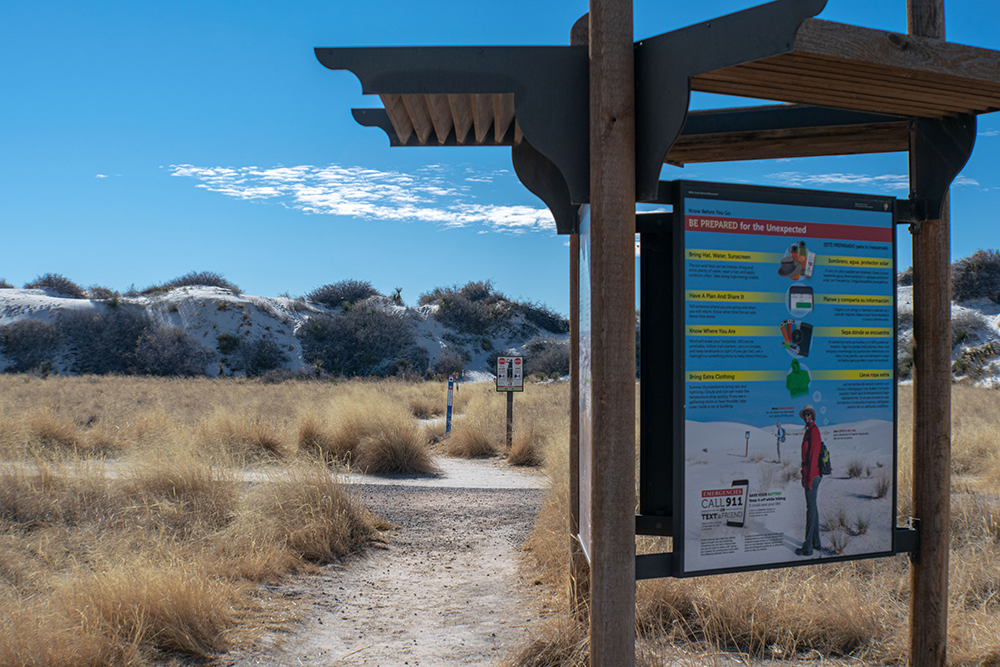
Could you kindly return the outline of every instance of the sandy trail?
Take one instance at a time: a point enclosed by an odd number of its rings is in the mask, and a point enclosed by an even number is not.
[[[304,621],[272,648],[247,654],[230,653],[221,663],[241,667],[256,665],[336,665],[367,666],[495,664],[505,651],[524,638],[526,626],[536,619],[545,597],[522,566],[521,548],[543,499],[548,480],[540,472],[515,470],[496,461],[443,460],[441,475],[404,478],[353,477],[350,481],[370,509],[401,527],[389,533],[387,549],[369,549],[328,566],[320,574],[297,578],[281,586],[280,593],[298,600]]]

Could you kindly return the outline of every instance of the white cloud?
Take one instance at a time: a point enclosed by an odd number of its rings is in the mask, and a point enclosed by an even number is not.
[[[102,174],[97,174],[96,173],[95,178],[100,179],[108,178],[108,175]]]
[[[429,165],[412,174],[338,165],[261,168],[254,166],[236,168],[224,167],[204,167],[182,164],[171,165],[172,175],[193,178],[199,181],[196,187],[237,199],[270,201],[311,214],[326,214],[378,220],[431,223],[444,228],[480,227],[492,231],[519,234],[531,231],[555,232],[554,220],[546,208],[471,203],[475,196],[466,193],[466,188],[449,183],[440,175],[446,170],[440,165]],[[465,181],[490,182],[505,170],[480,175],[466,168]]]
[[[1000,130],[989,130],[987,131],[979,132],[977,136],[990,137],[1000,136]]]
[[[770,173],[765,178],[786,187],[820,187],[827,186],[848,187],[870,186],[891,190],[908,189],[909,185],[908,175],[902,174],[886,174],[874,176],[866,174],[838,173],[814,174],[794,171]]]

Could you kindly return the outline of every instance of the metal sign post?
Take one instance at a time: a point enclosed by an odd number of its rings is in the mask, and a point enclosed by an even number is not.
[[[506,429],[506,447],[509,452],[512,446],[513,400],[513,393],[523,391],[523,357],[502,356],[497,358],[496,388],[497,392],[505,392],[507,396]]]
[[[450,437],[451,426],[453,406],[453,397],[454,375],[449,375],[448,380],[447,411],[446,409],[446,432],[445,437],[446,439]]]

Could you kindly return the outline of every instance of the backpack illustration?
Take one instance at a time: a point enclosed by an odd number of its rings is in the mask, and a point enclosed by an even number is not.
[[[821,443],[818,466],[820,475],[827,476],[832,474],[832,465],[829,451],[823,442]]]

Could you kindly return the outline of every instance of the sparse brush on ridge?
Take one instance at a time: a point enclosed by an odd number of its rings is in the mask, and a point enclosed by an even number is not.
[[[350,279],[346,279],[332,284],[327,284],[315,289],[306,295],[310,301],[332,308],[348,308],[361,301],[379,294],[370,282]]]
[[[58,296],[75,299],[87,299],[87,294],[81,287],[71,280],[60,274],[51,273],[47,273],[24,285],[24,289],[39,289],[44,290]]]
[[[137,292],[134,288],[126,292],[126,296],[148,296],[166,292],[185,286],[198,286],[217,287],[229,290],[236,295],[242,294],[242,290],[238,286],[224,278],[222,274],[210,271],[191,272],[158,285],[153,285]]]
[[[14,289],[14,286],[6,280],[2,278],[0,278],[0,289]]]

